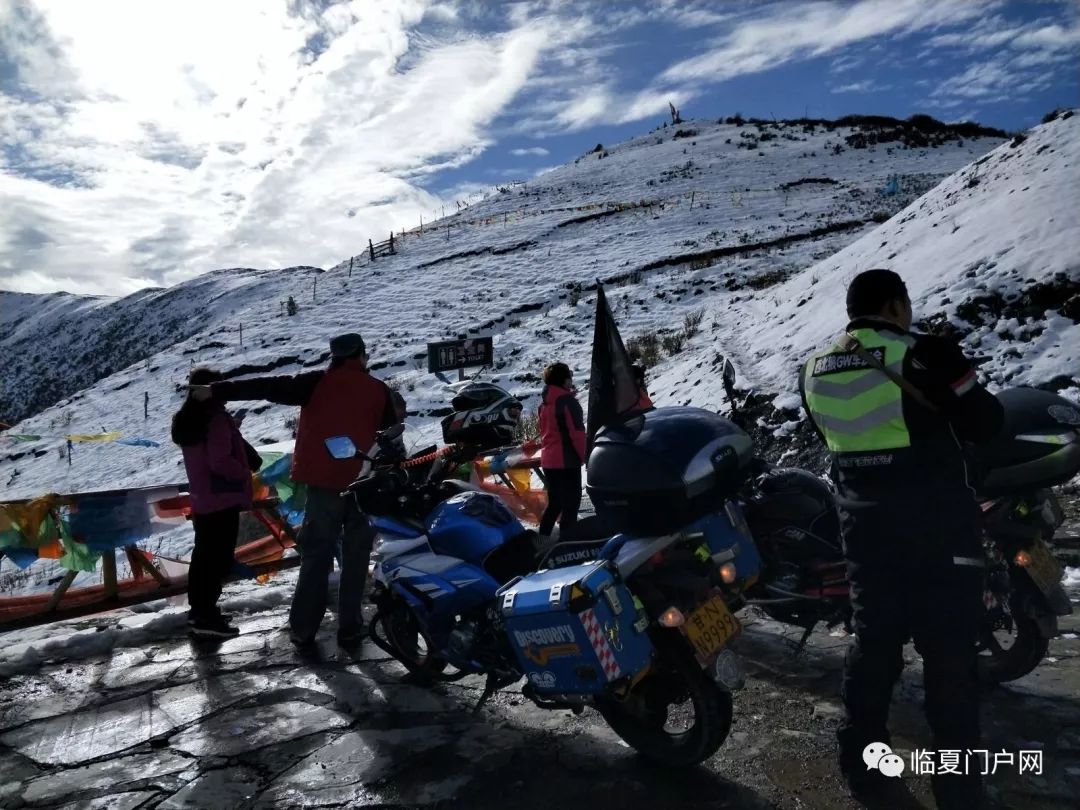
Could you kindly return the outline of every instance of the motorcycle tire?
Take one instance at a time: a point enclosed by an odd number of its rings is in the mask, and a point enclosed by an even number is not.
[[[413,674],[424,680],[432,682],[438,680],[440,675],[447,669],[448,663],[431,650],[431,646],[418,628],[415,618],[404,604],[396,606],[378,617],[378,624],[390,649],[386,650]],[[425,644],[426,650],[419,649],[421,640]]]
[[[689,767],[699,764],[713,755],[728,736],[732,724],[733,706],[731,694],[721,689],[703,673],[695,660],[689,658],[675,662],[665,670],[654,670],[637,684],[625,700],[606,698],[597,701],[596,707],[610,727],[628,744],[646,758],[668,767]],[[694,708],[694,722],[690,729],[680,732],[670,732],[665,729],[673,699],[682,698],[680,709],[688,702]]]
[[[980,634],[978,662],[978,678],[984,685],[996,685],[1016,680],[1033,671],[1045,656],[1048,648],[1048,639],[1043,636],[1036,621],[1030,617],[1017,611],[1011,614],[1014,628],[1013,644],[1007,649],[1003,648],[994,636],[992,627],[984,625]]]

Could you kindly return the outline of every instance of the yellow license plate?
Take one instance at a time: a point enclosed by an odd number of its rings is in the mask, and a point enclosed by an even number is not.
[[[682,629],[687,638],[691,641],[700,660],[707,661],[723,648],[730,639],[740,632],[740,624],[728,608],[722,596],[715,595],[689,615]]]
[[[1045,594],[1061,583],[1063,570],[1061,565],[1041,539],[1036,539],[1029,550],[1031,561],[1026,570],[1034,583]]]

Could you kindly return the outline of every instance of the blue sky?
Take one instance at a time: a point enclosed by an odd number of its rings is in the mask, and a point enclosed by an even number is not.
[[[1080,6],[1072,0],[1017,3],[992,0],[857,0],[850,2],[490,2],[402,0],[315,3],[310,0],[94,0],[0,0],[0,261],[0,289],[124,294],[148,285],[171,284],[223,266],[329,265],[358,250],[367,238],[417,221],[465,194],[565,163],[600,142],[609,144],[651,129],[666,118],[670,100],[687,116],[835,117],[853,112],[905,116],[922,111],[944,120],[975,120],[1008,130],[1026,129],[1055,107],[1080,105]]]

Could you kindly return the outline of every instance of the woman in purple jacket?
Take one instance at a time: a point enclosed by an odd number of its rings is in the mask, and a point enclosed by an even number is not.
[[[243,438],[233,419],[220,402],[213,400],[199,402],[190,394],[173,418],[171,434],[174,442],[182,448],[192,507],[195,538],[188,578],[189,624],[194,635],[213,637],[233,637],[239,632],[220,611],[217,605],[224,581],[232,567],[239,525],[239,514],[252,505],[252,471],[260,466],[258,454]],[[222,374],[201,367],[190,374],[190,385],[207,385],[222,379]]]

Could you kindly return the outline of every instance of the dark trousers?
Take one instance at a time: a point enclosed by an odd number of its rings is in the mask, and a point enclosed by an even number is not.
[[[222,591],[223,582],[232,568],[239,525],[239,508],[231,508],[222,511],[192,516],[195,538],[188,575],[188,600],[192,619],[198,621],[215,618],[221,614],[216,605]]]
[[[845,536],[856,639],[846,657],[841,696],[847,714],[838,731],[841,769],[848,775],[866,774],[861,752],[870,742],[890,742],[887,726],[892,691],[903,670],[902,648],[910,638],[923,660],[926,715],[934,737],[934,750],[959,750],[962,760],[968,749],[979,749],[979,687],[976,671],[976,643],[982,611],[983,569],[977,565],[982,555],[973,529],[963,538],[943,538],[931,554],[918,551],[919,541],[900,546],[889,531],[863,531],[849,525]],[[979,805],[981,761],[970,763],[976,774],[966,776],[949,774],[933,776],[933,790],[939,807],[973,810]]]
[[[547,490],[548,504],[543,514],[539,527],[539,533],[544,536],[550,536],[557,519],[560,527],[560,539],[569,539],[575,529],[582,496],[581,466],[563,469],[543,469]]]
[[[363,631],[362,602],[370,555],[375,533],[368,519],[357,507],[353,498],[341,498],[339,491],[309,487],[300,541],[301,566],[290,611],[290,624],[293,635],[304,642],[314,639],[326,610],[328,581],[340,540],[340,564],[338,634],[340,638],[353,638]]]

